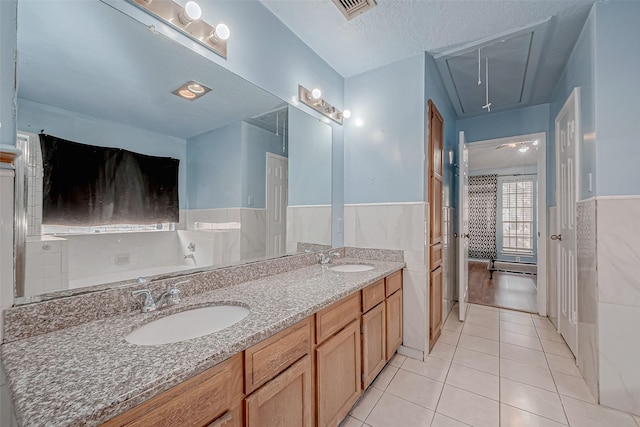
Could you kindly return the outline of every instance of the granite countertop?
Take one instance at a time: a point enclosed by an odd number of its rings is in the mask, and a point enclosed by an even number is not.
[[[2,345],[2,357],[14,403],[17,418],[20,426],[93,426],[98,425],[240,352],[350,294],[402,268],[405,263],[344,258],[328,266],[346,263],[373,265],[374,270],[346,273],[334,272],[325,266],[314,265],[184,298],[180,304],[147,314],[133,313],[112,317],[9,343]],[[129,343],[124,338],[130,331],[147,322],[185,309],[226,303],[242,305],[250,308],[250,314],[235,325],[209,335],[176,343],[152,346],[140,346]]]

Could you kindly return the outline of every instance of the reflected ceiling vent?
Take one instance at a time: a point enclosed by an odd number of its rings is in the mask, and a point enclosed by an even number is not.
[[[333,2],[343,15],[349,20],[371,9],[376,6],[376,2],[373,0],[332,0]]]

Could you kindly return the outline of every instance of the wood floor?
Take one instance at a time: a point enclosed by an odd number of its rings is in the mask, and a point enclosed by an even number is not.
[[[506,273],[497,271],[493,273],[493,279],[490,279],[490,274],[485,263],[473,262],[469,261],[469,302],[472,303],[516,310],[535,313],[537,312],[537,299],[536,276],[522,274]]]

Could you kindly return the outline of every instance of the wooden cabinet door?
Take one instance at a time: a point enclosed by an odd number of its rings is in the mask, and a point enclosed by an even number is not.
[[[367,388],[386,364],[386,333],[385,304],[382,302],[376,306],[362,316],[362,368],[363,376],[362,380],[363,386],[363,390]]]
[[[400,289],[386,299],[385,303],[386,307],[386,359],[389,360],[394,354],[402,343],[402,323],[403,319],[402,312],[402,290]]]
[[[429,109],[428,113],[429,153],[429,192],[430,214],[430,244],[440,243],[442,239],[442,207],[443,203],[442,198],[443,172],[443,130],[444,128],[443,119],[433,102],[429,99],[428,103]]]
[[[232,412],[232,408],[242,402],[242,385],[243,381],[242,352],[182,383],[128,411],[104,423],[102,427],[122,426],[133,427],[145,427],[149,426],[160,427],[187,426],[200,427],[218,420],[222,422],[229,418],[226,412]],[[231,427],[235,424],[220,424]]]
[[[316,349],[317,421],[319,427],[332,426],[338,426],[361,394],[361,359],[360,336],[360,319],[351,322],[351,323]]]
[[[286,370],[245,399],[246,427],[312,427],[313,420],[314,400],[312,383],[311,356],[306,356]]]
[[[431,349],[439,337],[441,332],[442,322],[442,266],[441,266],[431,272],[430,285],[430,342],[429,347]]]

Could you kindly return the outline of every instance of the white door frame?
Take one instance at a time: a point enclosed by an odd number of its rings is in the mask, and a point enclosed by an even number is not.
[[[269,158],[275,158],[280,160],[284,160],[287,164],[287,190],[284,198],[283,199],[284,203],[283,210],[283,215],[285,215],[285,226],[286,224],[286,214],[288,203],[288,157],[283,156],[269,152],[267,152],[265,158],[265,199],[266,221],[266,246],[265,255],[269,257],[270,249],[270,227],[271,223],[269,217],[269,207],[268,203],[269,197],[268,191],[269,187]],[[285,238],[285,248],[284,252],[286,253],[286,235]]]
[[[498,146],[505,143],[538,140],[537,177],[538,181],[537,202],[536,212],[538,237],[537,242],[537,299],[538,313],[542,316],[547,316],[547,265],[548,241],[547,237],[548,233],[547,226],[547,194],[546,183],[547,179],[546,170],[546,133],[542,132],[473,142],[466,141],[469,148],[476,147]]]

